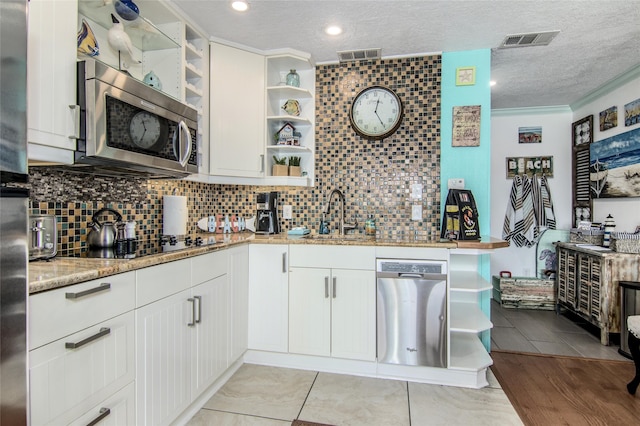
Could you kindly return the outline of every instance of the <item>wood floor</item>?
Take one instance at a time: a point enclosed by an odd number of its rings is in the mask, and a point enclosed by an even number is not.
[[[627,393],[626,384],[633,378],[635,370],[632,362],[569,357],[563,356],[492,351],[491,355],[494,361],[492,370],[525,425],[640,425],[640,392],[635,397]]]

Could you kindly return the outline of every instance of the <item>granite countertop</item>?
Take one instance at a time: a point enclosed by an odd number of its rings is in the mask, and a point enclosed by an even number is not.
[[[306,236],[289,236],[285,233],[273,235],[255,235],[249,231],[235,234],[215,235],[218,242],[214,244],[160,253],[132,259],[108,259],[65,257],[58,257],[45,261],[29,262],[29,293],[32,294],[91,280],[191,257],[226,248],[233,245],[246,243],[271,244],[306,244],[323,245],[380,246],[437,248],[494,249],[509,246],[507,241],[485,237],[478,241],[418,240],[410,239],[378,239],[358,234],[351,234],[343,236],[310,234]]]

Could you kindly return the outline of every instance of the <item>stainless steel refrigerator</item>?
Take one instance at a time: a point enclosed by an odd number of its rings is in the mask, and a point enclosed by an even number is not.
[[[28,191],[18,184],[27,183],[26,121],[27,0],[0,0],[0,192],[0,425],[26,425],[28,420],[27,373],[27,293],[28,280],[27,267],[28,263],[27,226]]]

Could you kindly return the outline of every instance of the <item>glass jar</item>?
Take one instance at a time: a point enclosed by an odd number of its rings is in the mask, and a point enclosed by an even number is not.
[[[290,86],[297,87],[301,86],[300,85],[300,77],[298,73],[297,73],[295,69],[291,69],[289,73],[287,74],[286,79],[286,84]]]
[[[365,222],[365,226],[364,227],[365,231],[365,235],[370,236],[375,236],[376,234],[376,221],[372,214],[370,214]]]

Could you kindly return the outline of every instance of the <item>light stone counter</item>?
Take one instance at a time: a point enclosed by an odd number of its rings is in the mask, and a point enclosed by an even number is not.
[[[447,249],[456,248],[491,249],[509,246],[507,241],[485,238],[476,242],[460,242],[444,240],[420,240],[406,239],[400,240],[378,239],[359,234],[339,235],[318,235],[313,233],[303,237],[297,236],[289,236],[285,233],[274,235],[255,235],[249,232],[234,234],[215,234],[217,243],[208,245],[155,254],[132,259],[102,259],[63,257],[57,257],[48,261],[34,261],[29,263],[29,293],[32,294],[116,274],[139,269],[191,257],[226,248],[233,245],[246,243],[259,244],[304,244],[327,245],[353,245],[430,248],[442,248]]]

